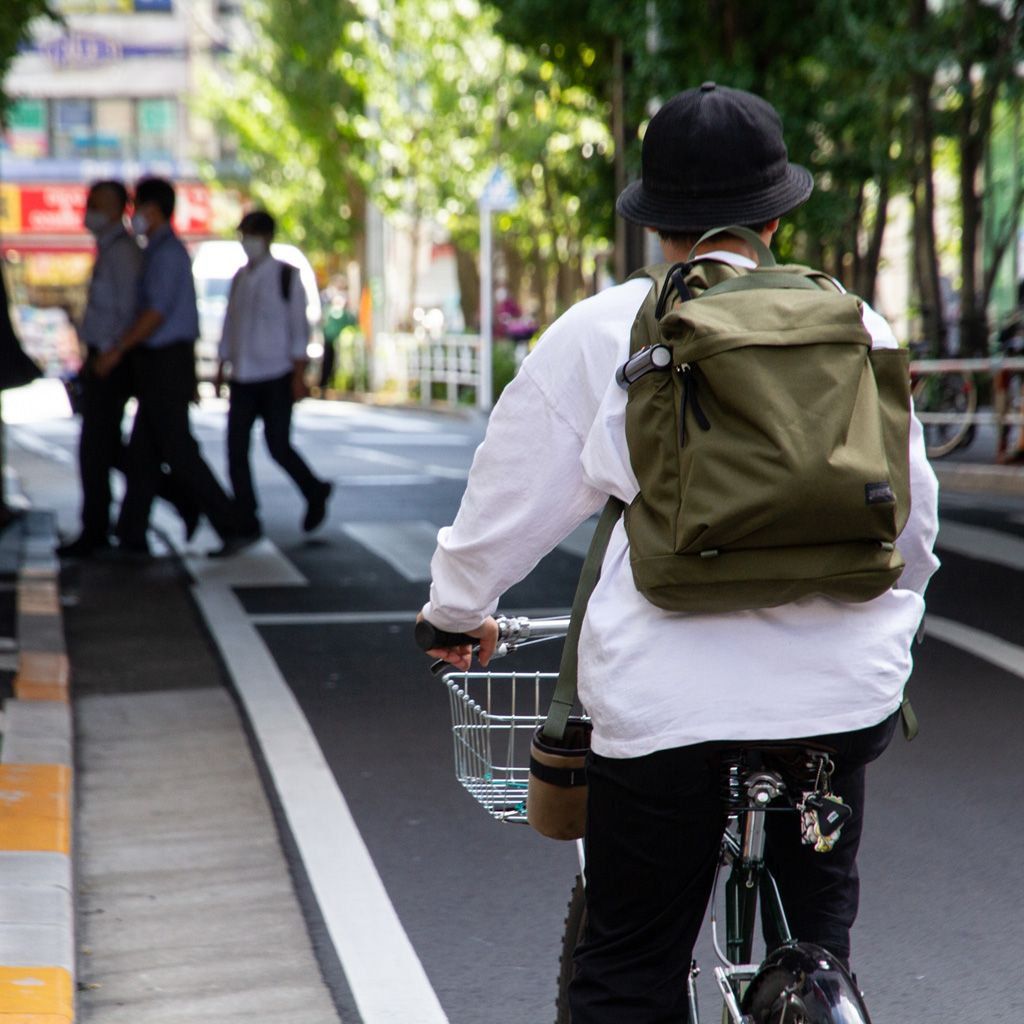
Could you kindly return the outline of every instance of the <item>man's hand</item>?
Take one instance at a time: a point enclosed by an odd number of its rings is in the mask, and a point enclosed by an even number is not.
[[[304,372],[296,370],[292,378],[292,394],[293,402],[297,403],[309,395],[309,390],[305,380]]]
[[[498,628],[496,620],[489,616],[478,628],[463,631],[479,640],[478,660],[482,668],[487,666],[497,646],[498,638]],[[430,657],[445,661],[462,671],[469,671],[472,661],[472,649],[468,644],[456,647],[431,649],[425,653]],[[417,617],[417,621],[421,621],[423,617],[421,612]]]
[[[101,379],[106,378],[116,367],[120,362],[123,356],[123,350],[115,347],[98,354],[92,364],[91,369],[95,376]]]

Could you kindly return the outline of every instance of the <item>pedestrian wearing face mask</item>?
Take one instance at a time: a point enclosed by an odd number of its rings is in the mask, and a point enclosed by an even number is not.
[[[128,192],[120,181],[103,179],[89,188],[83,224],[95,238],[97,250],[85,310],[79,333],[86,350],[81,376],[82,390],[79,466],[82,494],[81,531],[75,539],[58,547],[58,556],[69,558],[86,558],[109,550],[111,489],[110,474],[114,467],[124,472],[128,458],[121,431],[125,407],[131,394],[131,374],[127,365],[121,362],[106,378],[94,373],[100,354],[111,349],[133,320],[142,253],[124,223]],[[169,474],[161,472],[157,492],[175,505],[184,523],[187,538],[197,527],[199,514],[197,505]]]
[[[309,337],[305,292],[297,269],[271,256],[270,249],[276,226],[273,217],[264,211],[252,211],[244,216],[238,228],[247,260],[232,281],[219,351],[218,390],[226,376],[231,380],[227,443],[229,471],[235,496],[247,530],[259,531],[258,505],[249,460],[251,433],[257,419],[263,419],[265,442],[271,456],[291,478],[307,502],[301,528],[310,532],[323,522],[333,485],[316,477],[290,441],[292,405],[306,396],[307,345]]]
[[[158,487],[161,464],[167,464],[221,538],[221,547],[209,553],[215,558],[232,555],[258,540],[258,533],[247,530],[232,498],[227,495],[202,456],[189,424],[189,406],[196,388],[194,344],[199,332],[195,290],[189,254],[171,226],[176,194],[170,182],[150,176],[136,184],[133,228],[146,237],[134,319],[111,348],[98,355],[96,373],[109,378],[128,354],[138,406],[129,447],[127,487],[116,530],[121,554],[132,561],[149,558],[147,536],[151,506]]]

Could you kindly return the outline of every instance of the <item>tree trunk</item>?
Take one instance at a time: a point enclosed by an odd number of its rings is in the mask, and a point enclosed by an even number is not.
[[[875,209],[875,216],[866,251],[860,265],[860,279],[857,283],[856,292],[870,305],[874,305],[877,278],[887,220],[890,186],[888,173],[882,172],[878,183],[879,191]]]
[[[615,193],[617,197],[627,185],[625,110],[624,51],[622,38],[616,37],[613,42],[611,98]],[[614,274],[617,282],[625,281],[628,274],[627,265],[627,222],[617,212],[614,216],[615,230],[614,253]]]
[[[456,261],[456,270],[460,293],[460,304],[467,332],[473,333],[479,330],[480,295],[480,286],[479,271],[476,254],[465,249],[457,242],[454,246]]]
[[[928,342],[932,353],[939,357],[947,354],[947,330],[942,303],[935,226],[935,198],[933,170],[934,136],[930,98],[932,75],[916,71],[912,76],[912,142],[917,170],[912,195],[914,210],[915,269],[921,308],[923,338]],[[926,22],[929,16],[927,0],[914,0],[911,16],[911,25],[916,35],[919,47],[924,47]]]

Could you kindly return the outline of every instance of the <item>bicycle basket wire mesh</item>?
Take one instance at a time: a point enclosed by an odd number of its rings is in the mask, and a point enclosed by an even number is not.
[[[557,677],[556,673],[477,673],[447,673],[444,678],[449,691],[452,719],[455,771],[458,781],[495,819],[511,822],[525,822],[530,745],[536,727],[544,721]]]

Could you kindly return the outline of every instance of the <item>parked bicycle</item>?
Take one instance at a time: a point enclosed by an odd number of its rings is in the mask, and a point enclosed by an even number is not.
[[[851,810],[828,788],[832,770],[831,751],[819,746],[782,741],[760,744],[723,743],[718,751],[723,806],[727,815],[711,904],[710,928],[718,963],[713,973],[722,1001],[721,1024],[870,1024],[869,1014],[853,978],[837,957],[791,934],[779,891],[765,863],[765,815],[789,812],[807,840],[824,852],[836,842]],[[557,675],[543,672],[454,672],[440,661],[431,668],[442,675],[450,697],[455,773],[459,782],[492,817],[502,822],[525,823],[530,744],[537,727],[543,723]],[[569,900],[559,968],[555,1024],[569,1024],[568,988],[573,976],[573,953],[586,927],[585,866],[582,841],[577,842],[581,867]],[[499,645],[494,657],[500,657],[532,644],[566,636],[569,618],[498,617]],[[416,625],[416,640],[423,649],[477,643],[469,636],[439,632],[425,621]],[[771,951],[759,962],[752,962],[758,911],[773,939]],[[697,982],[701,968],[694,961],[687,977],[690,1024],[700,1024]],[[717,897],[720,876],[725,874],[725,946],[719,940]]]

